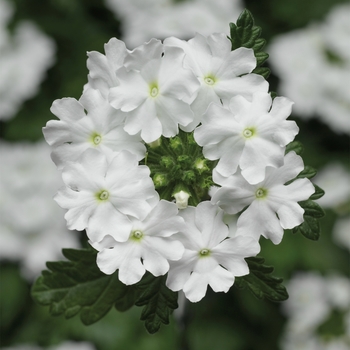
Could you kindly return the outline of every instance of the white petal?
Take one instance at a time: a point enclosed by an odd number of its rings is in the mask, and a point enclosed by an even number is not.
[[[54,101],[50,110],[55,115],[61,120],[69,122],[78,120],[84,117],[85,115],[83,106],[75,99],[73,98],[62,98],[64,99],[59,99]]]
[[[132,71],[128,71],[123,67],[118,69],[116,73],[118,79],[120,83],[119,85],[110,89],[109,100],[111,105],[116,109],[120,109],[124,112],[128,112],[134,110],[144,102],[148,96],[149,86],[142,77],[139,72]]]

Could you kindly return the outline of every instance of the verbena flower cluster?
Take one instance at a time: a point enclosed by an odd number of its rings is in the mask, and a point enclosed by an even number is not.
[[[60,120],[50,120],[44,130],[45,139],[53,147],[52,158],[61,171],[65,185],[54,198],[58,204],[67,210],[65,217],[69,229],[86,230],[91,245],[98,251],[97,264],[104,273],[111,274],[118,270],[119,280],[128,285],[138,283],[147,270],[155,276],[167,275],[166,285],[173,291],[182,290],[190,301],[197,302],[205,296],[208,285],[216,292],[229,290],[237,276],[247,275],[249,271],[245,258],[257,255],[260,249],[258,241],[261,235],[277,244],[281,241],[284,229],[290,229],[302,223],[304,211],[297,202],[310,198],[315,188],[307,178],[294,180],[304,167],[301,157],[292,151],[286,154],[286,145],[293,141],[299,129],[294,121],[287,120],[293,103],[285,97],[270,98],[268,82],[262,76],[252,73],[257,63],[252,49],[241,48],[231,51],[231,43],[225,34],[214,34],[207,37],[197,34],[190,41],[183,41],[173,37],[161,41],[153,39],[129,52],[123,42],[113,38],[105,46],[105,54],[89,51],[87,65],[89,70],[88,81],[80,99],[64,98],[54,102],[51,110]],[[235,233],[225,222],[234,214],[239,214]]]

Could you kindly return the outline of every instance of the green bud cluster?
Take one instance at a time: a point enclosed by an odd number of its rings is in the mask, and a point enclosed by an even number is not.
[[[147,155],[144,162],[150,169],[152,178],[156,189],[162,199],[173,200],[173,195],[179,187],[186,190],[190,194],[189,205],[196,205],[200,202],[208,198],[208,190],[213,185],[212,176],[212,170],[215,166],[215,162],[205,159],[202,152],[202,148],[195,141],[193,137],[193,133],[187,133],[180,130],[179,134],[171,138],[162,137],[157,146],[153,145],[147,145]]]

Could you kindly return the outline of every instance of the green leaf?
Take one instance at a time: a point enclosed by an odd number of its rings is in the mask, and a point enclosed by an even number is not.
[[[63,254],[70,261],[47,262],[48,270],[42,271],[42,276],[37,279],[32,288],[31,294],[33,298],[38,304],[50,306],[49,310],[51,315],[56,316],[63,314],[66,318],[70,318],[80,313],[80,319],[86,326],[96,322],[104,316],[111,308],[116,301],[125,295],[127,287],[119,281],[117,273],[110,275],[103,274],[98,268],[96,264],[96,252],[92,250],[88,249],[77,250],[73,249],[63,249]]]
[[[246,260],[248,264],[250,272],[249,275],[238,277],[237,276],[235,284],[240,288],[248,288],[257,298],[262,299],[267,299],[274,302],[281,301],[288,299],[288,294],[286,288],[282,285],[283,279],[272,276],[271,274],[275,268],[269,266],[263,265],[264,259],[260,257],[256,257],[252,258],[247,258]]]
[[[303,149],[304,149],[302,144],[298,141],[294,141],[290,143],[286,146],[285,154],[289,153],[290,151],[294,151],[297,155],[301,155],[303,153]]]
[[[293,229],[293,232],[296,233],[299,231],[307,238],[315,241],[319,239],[320,233],[320,225],[318,219],[325,215],[323,210],[318,204],[311,200],[299,202],[300,206],[305,210],[304,215],[304,222],[297,227]]]
[[[96,251],[89,249],[76,250],[72,249],[63,249],[63,254],[69,261],[47,262],[48,271],[46,269],[33,285],[31,293],[34,300],[41,305],[49,306],[50,315],[57,316],[64,314],[67,319],[80,313],[80,319],[86,326],[99,321],[113,306],[120,311],[125,311],[134,305],[143,306],[141,320],[145,321],[145,325],[150,334],[158,331],[162,323],[169,324],[169,314],[177,307],[177,293],[172,291],[165,286],[166,276],[156,277],[147,272],[136,285],[127,286],[118,280],[118,272],[111,275],[106,275],[100,271],[96,263]]]
[[[308,178],[308,179],[312,178],[316,175],[317,171],[312,167],[307,165],[304,168],[304,170],[298,174],[297,178]]]
[[[262,75],[265,79],[269,76],[270,72],[269,68],[265,67],[260,67],[267,59],[269,56],[268,54],[262,51],[266,44],[265,39],[259,38],[261,34],[261,28],[254,25],[254,19],[252,15],[249,11],[245,9],[240,15],[238,19],[236,24],[230,22],[230,35],[229,39],[231,42],[231,49],[234,50],[238,48],[243,47],[254,49],[254,53],[257,60],[257,66],[254,70],[253,73]]]
[[[313,184],[315,188],[315,193],[309,198],[312,200],[316,200],[322,197],[325,193],[325,191],[315,184]]]
[[[138,306],[144,306],[141,315],[141,320],[145,321],[145,326],[149,333],[153,334],[158,331],[162,323],[167,324],[169,323],[169,316],[173,310],[178,307],[177,300],[177,292],[174,292],[165,286],[166,276],[155,277],[151,274],[147,273],[140,282],[136,284],[136,288],[140,290],[139,296],[135,303]]]

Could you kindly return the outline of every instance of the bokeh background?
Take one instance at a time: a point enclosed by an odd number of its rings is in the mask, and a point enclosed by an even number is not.
[[[0,0],[0,273],[1,349],[95,350],[170,350],[174,349],[207,350],[350,350],[350,284],[349,280],[350,214],[349,140],[350,128],[350,2],[337,0],[104,0]],[[275,267],[275,275],[283,278],[291,298],[282,304],[258,300],[248,291],[233,287],[227,294],[208,291],[207,297],[199,303],[186,305],[185,326],[180,328],[176,312],[169,326],[163,326],[157,335],[149,335],[139,319],[141,309],[136,307],[122,314],[112,309],[105,318],[90,327],[83,326],[78,317],[69,320],[50,316],[47,308],[35,304],[30,297],[31,285],[45,267],[45,261],[61,259],[60,248],[76,248],[86,241],[84,234],[66,230],[63,212],[51,198],[61,185],[60,176],[50,158],[50,149],[43,140],[41,128],[51,119],[50,106],[55,99],[70,97],[78,99],[87,80],[86,51],[103,51],[103,46],[112,36],[124,40],[130,50],[155,36],[160,39],[173,35],[188,40],[197,31],[206,35],[216,32],[229,32],[228,23],[235,21],[243,8],[248,8],[253,14],[257,25],[261,26],[270,57],[266,64],[271,68],[270,89],[295,101],[295,107],[291,118],[296,120],[301,130],[297,139],[304,144],[304,163],[319,169],[315,182],[327,192],[319,202],[327,214],[321,221],[322,233],[318,242],[309,241],[301,235],[288,232],[278,247],[263,239],[261,253],[267,264]]]

